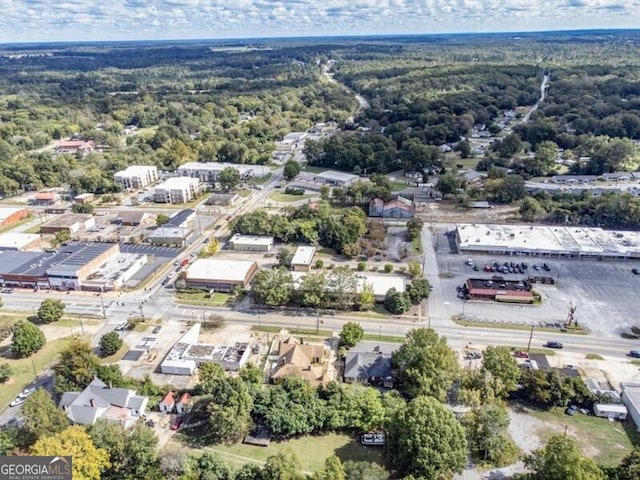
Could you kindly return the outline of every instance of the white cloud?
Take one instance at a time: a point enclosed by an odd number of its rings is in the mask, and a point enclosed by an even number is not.
[[[376,33],[439,33],[469,31],[510,31],[597,28],[635,28],[640,14],[640,0],[494,0],[113,0],[107,1],[67,0],[0,0],[0,41],[93,40],[156,38],[201,38]]]

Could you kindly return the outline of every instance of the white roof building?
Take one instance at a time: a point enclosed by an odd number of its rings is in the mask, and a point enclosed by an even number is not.
[[[291,262],[291,267],[295,270],[299,269],[306,270],[310,269],[312,263],[316,252],[316,248],[312,246],[298,246]]]
[[[509,254],[528,254],[570,256],[589,256],[619,258],[640,258],[640,232],[616,231],[582,227],[513,225],[481,224],[457,224],[456,231],[459,250],[463,252],[487,252]]]
[[[216,259],[198,259],[190,265],[187,270],[185,280],[188,286],[212,289],[223,291],[230,291],[236,286],[246,288],[257,271],[257,263],[253,261],[225,260]]]
[[[229,244],[232,246],[233,250],[256,251],[270,251],[274,244],[274,237],[270,236],[263,236],[247,235],[235,234],[229,239]]]
[[[344,186],[349,185],[356,182],[356,181],[361,180],[359,176],[343,172],[331,170],[328,170],[315,175],[315,179],[324,183],[337,186]]]
[[[370,285],[373,289],[374,295],[377,301],[382,300],[390,289],[394,288],[401,293],[406,290],[406,277],[398,275],[379,275],[363,273],[355,274],[357,282],[357,293],[361,292],[366,284]],[[299,289],[302,283],[302,279],[309,273],[294,270],[291,274],[293,281],[293,289]],[[332,291],[332,276],[331,272],[326,273],[328,286],[327,290]]]
[[[185,203],[195,198],[200,191],[200,182],[198,178],[178,177],[172,177],[155,187],[153,197],[154,201],[164,203]]]
[[[40,239],[40,235],[36,234],[19,233],[11,232],[8,232],[0,234],[0,250],[23,250],[37,243]]]
[[[621,397],[622,401],[626,407],[631,418],[635,425],[637,430],[640,430],[640,384],[634,383],[621,383],[622,394]]]
[[[133,165],[122,171],[117,172],[114,176],[114,180],[119,183],[123,184],[124,187],[130,189],[138,189],[143,188],[152,183],[158,180],[159,176],[158,170],[156,166],[151,166]]]
[[[206,162],[190,162],[182,165],[177,169],[178,176],[198,178],[201,182],[216,182],[220,173],[226,168],[230,167],[238,171],[241,177],[247,178],[256,177],[264,177],[272,171],[267,167],[259,165],[234,164],[228,163]]]

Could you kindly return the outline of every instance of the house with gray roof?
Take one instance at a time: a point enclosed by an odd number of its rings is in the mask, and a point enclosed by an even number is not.
[[[393,387],[393,382],[391,362],[391,353],[382,351],[380,348],[375,348],[370,351],[349,351],[346,357],[343,377],[344,383],[354,383],[356,382],[371,385],[381,385],[389,388]],[[357,346],[353,348],[357,349]]]
[[[121,424],[125,428],[131,427],[144,415],[148,402],[148,397],[137,395],[134,390],[122,388],[112,388],[99,379],[95,378],[82,392],[65,392],[58,406],[65,411],[68,417],[74,424],[93,425],[99,419]]]

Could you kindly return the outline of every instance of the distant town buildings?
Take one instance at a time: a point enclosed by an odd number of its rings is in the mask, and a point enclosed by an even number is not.
[[[236,170],[244,180],[254,177],[264,177],[270,173],[270,168],[259,165],[251,165],[224,163],[208,162],[191,162],[181,165],[177,170],[178,175],[186,177],[196,178],[204,183],[213,183],[217,182],[220,174],[225,168],[232,168]]]
[[[125,189],[142,189],[155,182],[159,179],[159,173],[157,167],[153,166],[149,166],[133,165],[135,166],[130,166],[126,169],[118,172],[113,176],[116,183],[120,183]]]

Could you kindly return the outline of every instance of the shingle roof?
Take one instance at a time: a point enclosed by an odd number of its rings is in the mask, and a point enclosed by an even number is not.
[[[346,357],[344,373],[344,378],[351,378],[359,380],[366,380],[370,378],[384,378],[391,375],[391,355],[375,352],[367,352],[363,353],[357,352],[349,352]]]

